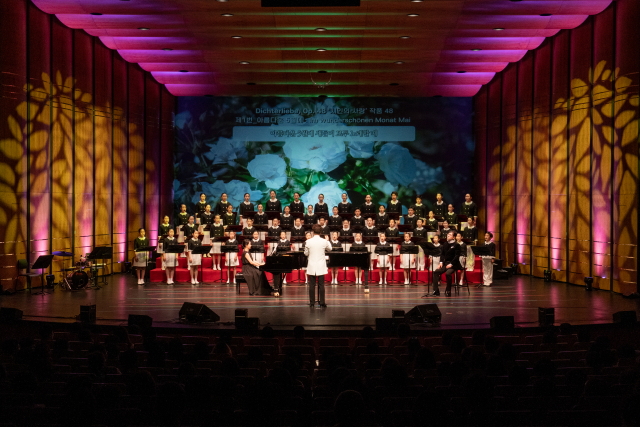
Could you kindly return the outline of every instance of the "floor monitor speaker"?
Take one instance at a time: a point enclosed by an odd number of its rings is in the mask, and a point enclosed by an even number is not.
[[[220,320],[220,316],[215,313],[204,304],[196,303],[185,302],[180,310],[179,314],[179,318],[185,320],[189,322],[216,322]]]

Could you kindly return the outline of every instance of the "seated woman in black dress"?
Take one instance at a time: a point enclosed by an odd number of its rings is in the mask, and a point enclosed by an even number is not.
[[[250,253],[251,245],[251,241],[246,239],[243,243],[242,268],[242,272],[247,282],[250,295],[270,295],[273,290],[269,283],[265,273],[257,268],[265,263],[263,262],[257,262],[252,258]]]

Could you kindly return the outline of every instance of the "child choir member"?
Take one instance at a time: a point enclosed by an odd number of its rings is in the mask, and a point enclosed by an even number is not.
[[[391,261],[391,256],[386,254],[377,254],[377,265],[379,269],[380,277],[379,285],[387,284],[386,277],[386,270],[390,267]],[[385,233],[381,233],[379,237],[380,239],[379,243],[377,244],[376,249],[383,248],[389,248],[391,245],[386,241],[386,237]]]
[[[408,208],[408,215],[404,216],[404,223],[405,225],[409,225],[413,230],[416,226],[416,222],[419,217],[413,212],[415,212],[413,207]]]
[[[350,228],[350,224],[348,220],[346,218],[342,223],[342,227],[339,232],[339,236],[342,237],[350,237],[354,235],[354,231]],[[344,251],[349,251],[352,244],[348,243],[343,243]],[[344,270],[348,270],[350,268],[348,267],[344,267]]]
[[[193,254],[192,251],[196,248],[201,246],[201,243],[198,237],[198,230],[196,229],[191,237],[188,241],[188,265],[190,276],[192,286],[200,283],[197,280],[198,268],[201,264],[201,254]]]
[[[301,219],[296,217],[295,221],[294,226],[291,231],[291,237],[303,237],[305,234],[304,228],[301,224]],[[294,250],[299,251],[302,246],[302,242],[297,242],[293,244]]]
[[[321,213],[328,214],[329,213],[328,206],[324,201],[324,196],[321,192],[318,197],[318,203],[315,204],[314,209],[314,213],[317,215]]]
[[[461,212],[459,212],[463,215],[465,215],[468,217],[472,217],[475,222],[475,218],[476,220],[478,210],[477,205],[472,200],[472,199],[471,195],[467,193],[465,196],[465,201],[462,205]]]
[[[163,218],[163,223],[159,225],[158,232],[158,240],[157,253],[162,254],[164,251],[164,244],[163,240],[169,233],[172,228],[170,221],[169,216],[165,215]]]
[[[427,230],[423,226],[423,220],[419,218],[416,222],[416,227],[413,233],[413,237],[418,237],[423,239],[427,239]],[[425,269],[425,254],[422,245],[419,245],[419,250],[417,264],[417,270],[422,271]]]
[[[266,211],[269,212],[277,212],[281,213],[282,212],[282,208],[281,203],[276,197],[276,193],[273,189],[270,192],[270,198],[266,203]]]
[[[182,228],[184,235],[185,240],[186,240],[190,239],[194,232],[198,230],[198,228],[195,224],[195,220],[193,216],[188,217],[188,223]]]
[[[282,230],[279,226],[279,220],[275,217],[272,222],[272,225],[268,228],[267,235],[270,239],[270,242],[268,243],[269,249],[269,255],[275,253],[276,248],[278,245],[277,240],[279,237]]]
[[[236,283],[235,280],[236,268],[239,264],[238,257],[238,246],[239,244],[236,238],[236,233],[232,231],[228,233],[229,237],[227,241],[222,244],[226,246],[235,247],[235,252],[227,252],[225,255],[225,262],[229,269],[229,276],[226,283]],[[230,282],[231,278],[233,280]]]
[[[461,268],[459,283],[461,286],[464,282],[464,276],[466,273],[467,253],[468,247],[463,240],[463,236],[461,233],[457,233],[455,237],[457,245],[459,245],[460,251],[459,261]],[[470,249],[469,247],[469,251],[471,251]]]
[[[493,236],[494,235],[490,232],[485,233],[485,238],[484,245],[488,247],[490,251],[490,255],[481,257],[482,259],[483,281],[478,287],[483,286],[487,286],[487,287],[492,285],[493,271],[493,266],[495,255],[495,243],[492,242]]]
[[[383,204],[379,206],[379,211],[375,218],[375,225],[378,226],[387,226],[385,225],[389,223],[389,215],[385,212],[385,208]]]
[[[246,226],[243,228],[242,235],[251,237],[256,230],[254,226],[253,228],[253,221],[250,217],[249,219],[248,217]]]
[[[222,199],[217,202],[214,210],[214,214],[223,215],[227,212],[228,212],[228,207],[229,203],[227,200],[227,196],[226,192],[221,194],[221,198]]]
[[[389,221],[389,227],[385,231],[385,238],[395,238],[399,237],[399,231],[396,224],[395,220],[391,219]],[[399,245],[393,245],[393,256],[395,257],[399,256]],[[394,260],[391,260],[390,265],[390,270],[395,270]]]
[[[208,204],[206,201],[206,197],[205,193],[201,193],[200,196],[200,200],[196,203],[195,208],[195,213],[196,223],[199,224],[200,222],[201,215],[205,212],[207,204]]]
[[[321,235],[327,238],[329,237],[329,233],[330,231],[328,226],[326,225],[324,217],[320,217],[318,223],[320,226],[322,230]]]
[[[176,232],[178,236],[178,241],[183,243],[184,239],[184,234],[183,227],[188,224],[190,215],[187,213],[185,204],[181,204],[181,211],[178,215],[176,219]]]
[[[462,231],[462,235],[464,239],[468,239],[472,242],[476,241],[478,236],[473,217],[468,217],[465,229]]]
[[[264,263],[264,243],[259,237],[258,231],[254,231],[251,243],[252,248],[258,251],[251,254],[253,260],[260,263]]]
[[[213,241],[211,251],[210,249],[210,254],[213,254],[213,258],[212,267],[213,270],[221,270],[220,266],[221,250],[222,241]],[[216,214],[214,217],[214,224],[212,224],[210,232],[210,236],[213,238],[218,237],[224,237],[225,232],[223,224],[220,219],[220,215]]]
[[[223,224],[225,227],[231,225],[235,225],[235,215],[233,212],[233,206],[229,203],[228,202],[226,212],[222,217]]]
[[[362,233],[358,232],[354,234],[354,243],[350,246],[353,248],[365,248],[366,246],[363,241],[362,238]],[[362,270],[360,268],[356,267],[355,276],[355,284],[357,285],[362,284],[361,277],[361,272]],[[365,290],[366,293],[369,290]]]
[[[431,212],[430,210],[428,218],[425,223],[425,225],[428,230],[432,230],[436,232],[437,232],[439,228],[437,219],[435,218],[435,214],[432,210]]]
[[[312,205],[308,205],[307,209],[307,213],[305,213],[303,218],[305,227],[307,225],[313,225],[317,223],[317,218],[313,211],[313,207]]]
[[[245,192],[244,197],[244,201],[239,205],[238,209],[238,213],[240,217],[240,225],[246,226],[246,221],[247,219],[245,215],[246,212],[252,212],[254,211],[254,207],[253,203],[250,202],[250,194]]]
[[[290,213],[304,213],[304,206],[303,202],[300,201],[300,195],[297,191],[294,194],[294,201],[290,203],[289,207],[290,209]]]
[[[413,208],[415,214],[417,218],[425,220],[426,216],[426,207],[422,202],[422,198],[419,194],[416,198],[416,203],[410,207]]]
[[[440,240],[439,235],[434,235],[431,239],[431,243],[427,243],[427,247],[432,253],[436,253],[438,255],[429,254],[429,269],[432,273],[439,267],[442,248],[439,242]]]
[[[415,254],[407,253],[410,247],[415,247],[415,243],[411,241],[411,237],[408,233],[404,233],[404,240],[401,244],[401,250],[400,248],[401,257],[401,266],[404,270],[404,284],[407,285],[409,284],[410,275],[410,271],[412,268],[415,269]]]
[[[167,285],[175,284],[173,280],[175,272],[175,266],[177,265],[176,254],[163,252],[162,257],[162,264],[163,268],[166,272],[167,281]],[[165,249],[169,246],[176,244],[177,241],[174,236],[174,229],[169,229],[168,235],[164,238],[163,245]]]
[[[338,232],[332,232],[331,234],[331,238],[330,243],[333,251],[334,250],[338,250],[342,249],[341,243],[339,242],[338,237]],[[337,267],[331,267],[331,284],[338,284],[337,279],[338,281],[338,274],[339,268]]]
[[[209,245],[211,242],[210,238],[211,234],[211,230],[203,230],[207,225],[210,226],[215,222],[214,220],[215,216],[211,212],[211,207],[208,203],[205,211],[202,215],[200,221],[199,234],[204,236],[202,242],[205,245]],[[210,257],[210,254],[206,254],[205,257]]]
[[[451,225],[457,224],[458,222],[458,215],[454,212],[454,208],[453,204],[449,204],[448,206],[448,210],[444,216],[444,220],[445,220]]]
[[[454,231],[457,233],[457,231],[449,227],[449,224],[447,220],[445,219],[442,224],[443,226],[441,230],[439,231],[439,235],[442,241],[443,240],[444,240],[448,234],[449,232]]]
[[[254,217],[253,224],[254,225],[268,225],[268,217],[264,211],[263,210],[263,206],[260,202],[257,207],[258,210]]]
[[[135,268],[138,280],[138,285],[144,285],[144,279],[146,271],[148,259],[148,252],[144,251],[140,252],[135,252],[137,250],[140,248],[149,246],[149,240],[146,236],[146,230],[143,228],[138,229],[139,235],[134,241],[134,257],[133,267]]]
[[[436,197],[437,199],[435,204],[433,208],[434,214],[438,216],[444,216],[446,212],[447,208],[446,204],[443,200],[442,193],[437,193]]]
[[[387,208],[387,213],[390,214],[395,214],[399,215],[398,218],[403,215],[402,214],[402,205],[397,199],[398,194],[395,190],[391,194],[391,200],[388,205]]]
[[[366,217],[368,215],[375,215],[376,213],[376,208],[374,204],[372,201],[371,195],[367,194],[365,197],[365,202],[361,207],[361,211],[362,215]]]
[[[342,193],[342,201],[338,204],[338,208],[339,214],[346,213],[351,213],[352,211],[352,207],[351,203],[348,202],[348,197],[346,193]]]
[[[361,209],[356,207],[354,216],[351,218],[350,225],[352,229],[356,230],[360,228],[363,228],[365,224],[365,219],[361,215]]]
[[[281,213],[279,224],[281,229],[286,232],[288,238],[291,234],[291,230],[293,227],[294,223],[294,219],[292,215],[290,213],[290,208],[289,206],[285,206],[283,215]]]
[[[329,227],[340,227],[342,224],[342,219],[339,215],[337,206],[334,206],[332,210],[332,214],[329,218],[328,223]]]

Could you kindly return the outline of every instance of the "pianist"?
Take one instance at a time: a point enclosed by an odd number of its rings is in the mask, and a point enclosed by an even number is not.
[[[255,261],[251,256],[250,251],[252,244],[251,240],[244,240],[243,245],[242,268],[242,272],[247,282],[250,295],[270,295],[274,291],[269,284],[268,280],[265,273],[258,268],[262,265],[264,265],[264,261]],[[279,296],[279,294],[274,293],[274,296]]]

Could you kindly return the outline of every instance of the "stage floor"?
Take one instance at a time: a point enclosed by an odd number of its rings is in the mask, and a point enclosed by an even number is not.
[[[225,284],[203,285],[178,284],[171,286],[156,284],[137,286],[134,276],[119,274],[107,278],[107,286],[94,290],[67,291],[57,288],[47,295],[29,295],[28,291],[0,297],[0,306],[23,309],[25,319],[65,322],[75,321],[80,305],[96,304],[99,324],[119,324],[126,321],[129,314],[145,314],[154,318],[154,326],[178,326],[178,312],[184,301],[204,303],[221,317],[220,325],[209,325],[205,327],[231,327],[227,322],[233,322],[235,308],[248,308],[250,317],[260,317],[261,327],[269,324],[276,329],[289,329],[298,324],[313,329],[359,329],[367,325],[374,326],[376,317],[391,317],[391,309],[409,310],[417,304],[436,303],[442,313],[442,328],[488,328],[490,317],[505,315],[513,316],[519,326],[538,326],[538,307],[554,307],[556,323],[568,322],[572,324],[612,323],[612,313],[623,310],[638,310],[640,301],[623,298],[620,294],[601,291],[586,292],[583,287],[557,283],[546,283],[541,279],[524,276],[515,276],[507,280],[497,282],[490,288],[470,288],[470,296],[464,288],[459,296],[445,297],[443,291],[439,297],[420,298],[428,291],[426,286],[372,285],[368,295],[363,292],[364,286],[326,286],[327,309],[309,308],[308,293],[306,285],[290,284],[285,287],[282,297],[250,296],[245,284],[240,295],[236,293],[236,288]]]

